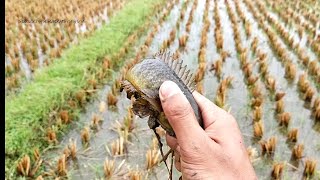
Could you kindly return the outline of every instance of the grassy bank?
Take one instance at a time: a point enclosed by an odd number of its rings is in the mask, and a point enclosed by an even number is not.
[[[89,67],[107,54],[113,54],[119,51],[128,36],[138,28],[144,25],[144,21],[153,13],[153,8],[160,0],[153,1],[143,0],[132,0],[115,16],[111,20],[109,24],[93,33],[93,35],[86,39],[83,39],[79,44],[68,49],[62,54],[62,57],[56,60],[48,67],[44,68],[36,73],[33,82],[25,86],[23,90],[16,96],[10,96],[6,97],[5,118],[5,150],[6,156],[5,164],[6,176],[10,177],[8,170],[14,166],[14,162],[25,153],[30,153],[34,147],[39,147],[40,151],[44,146],[44,133],[40,129],[48,124],[48,114],[56,107],[63,106],[70,95],[78,91],[87,84],[85,76],[88,67]]]

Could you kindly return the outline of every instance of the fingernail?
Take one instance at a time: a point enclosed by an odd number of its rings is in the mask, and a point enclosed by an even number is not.
[[[177,84],[171,81],[166,81],[161,85],[160,90],[160,100],[162,100],[162,101],[176,94],[182,93],[181,92],[181,91],[179,87],[178,88]]]

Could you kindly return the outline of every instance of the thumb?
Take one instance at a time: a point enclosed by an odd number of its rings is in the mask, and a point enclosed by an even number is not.
[[[170,81],[165,81],[160,87],[159,94],[163,110],[166,116],[176,135],[178,141],[181,146],[181,142],[185,143],[186,142],[192,142],[192,139],[198,139],[194,136],[200,136],[204,133],[203,129],[199,126],[192,108],[190,104],[185,96],[178,86],[174,82]]]

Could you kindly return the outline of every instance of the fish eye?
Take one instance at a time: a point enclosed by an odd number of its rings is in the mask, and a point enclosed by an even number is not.
[[[137,99],[141,97],[138,92],[134,92],[134,97]]]

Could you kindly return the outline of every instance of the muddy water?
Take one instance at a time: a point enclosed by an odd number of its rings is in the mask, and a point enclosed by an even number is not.
[[[294,37],[295,42],[299,42],[300,46],[304,48],[304,49],[308,51],[306,51],[308,56],[309,56],[311,60],[315,60],[316,58],[316,56],[311,49],[307,48],[305,48],[306,46],[307,38],[307,34],[304,32],[302,37],[300,38],[298,34],[298,29],[297,29],[294,21],[293,25],[294,24],[293,26],[289,26],[284,23],[282,19],[276,12],[272,12],[270,9],[272,8],[270,6],[269,8],[266,6],[266,10],[267,10],[268,14],[275,19],[282,25],[285,27],[286,27],[286,31],[288,31],[290,35]],[[265,2],[263,2],[265,5],[267,5]]]
[[[203,15],[205,7],[205,1],[198,1],[198,4],[196,10],[194,11],[192,24],[191,25],[188,41],[186,45],[186,50],[181,53],[181,59],[183,59],[188,68],[191,72],[195,72],[198,66],[198,55],[200,43],[202,26],[203,22]]]
[[[215,44],[214,31],[215,26],[214,15],[214,11],[213,13],[214,7],[214,3],[215,2],[211,1],[209,3],[209,7],[208,18],[210,22],[210,25],[207,36],[208,37],[206,55],[207,66],[205,75],[203,81],[204,92],[203,95],[205,95],[208,99],[212,100],[214,99],[219,80],[218,79],[214,74],[214,72],[210,72],[209,70],[212,64],[219,58],[219,54],[217,52],[217,48]]]
[[[31,68],[30,68],[26,58],[22,53],[22,51],[19,45],[19,51],[20,63],[20,67],[22,70],[25,76],[28,80],[32,78],[32,75]]]
[[[235,43],[233,34],[233,30],[231,26],[231,22],[228,15],[226,6],[223,0],[219,0],[218,3],[218,7],[224,41],[223,48],[230,53],[230,57],[226,59],[226,61],[223,65],[222,72],[224,78],[230,76],[234,77],[232,82],[232,86],[227,92],[227,96],[226,107],[230,108],[230,112],[236,119],[240,128],[241,132],[251,131],[251,121],[249,117],[250,114],[248,90],[244,82],[244,76],[240,68],[240,65],[235,47]],[[244,140],[246,145],[249,145],[251,139],[244,135]]]
[[[320,137],[319,133],[314,126],[314,121],[310,117],[310,110],[305,107],[304,101],[299,98],[299,91],[298,93],[296,82],[290,83],[284,78],[284,68],[274,55],[268,43],[267,38],[262,29],[258,29],[258,25],[254,18],[247,8],[241,2],[241,9],[245,12],[245,16],[251,20],[253,27],[253,36],[259,37],[260,42],[258,47],[267,52],[269,61],[269,73],[276,78],[278,89],[286,92],[286,96],[284,97],[285,107],[285,111],[290,113],[292,118],[289,128],[299,128],[299,133],[298,142],[305,144],[305,157],[311,157],[320,162],[319,149],[319,143],[316,139]],[[276,136],[278,140],[274,160],[277,161],[285,161],[293,164],[297,166],[295,162],[290,162],[291,150],[291,145],[286,143],[286,132],[278,126],[274,113],[275,104],[270,102],[269,98],[266,98],[267,100],[264,105],[264,112],[263,116],[265,129],[264,137]],[[255,167],[260,177],[267,179],[270,175],[272,164],[270,161],[264,161],[256,162]],[[294,172],[292,168],[287,167],[283,177],[288,178],[293,175],[298,178],[302,176],[303,165],[300,160],[299,166],[299,170]],[[299,66],[298,69],[297,74],[301,74],[303,71]],[[269,169],[267,172],[265,163]]]
[[[157,52],[161,48],[162,44],[163,41],[168,39],[170,35],[170,33],[175,26],[176,23],[180,16],[180,11],[182,3],[181,1],[179,4],[179,6],[174,6],[170,13],[170,14],[167,18],[167,19],[163,24],[163,26],[159,29],[158,34],[156,34],[149,49],[148,55],[151,55]],[[174,49],[169,49],[172,50]],[[172,52],[174,52],[173,50]]]
[[[283,25],[284,26],[286,31],[289,32],[290,35],[294,37],[295,42],[299,42],[299,46],[303,49],[306,50],[306,54],[310,59],[311,60],[316,60],[317,58],[310,48],[306,48],[307,35],[304,32],[302,38],[300,39],[296,29],[294,26],[290,27],[286,26],[284,22],[282,22],[281,18],[275,13],[270,11],[269,9],[269,12],[267,7],[267,14],[268,14],[279,22],[279,24]],[[284,43],[285,39],[280,36],[279,36],[282,41],[282,44],[285,45],[290,53],[290,54],[292,61],[305,71],[306,71],[307,73],[308,69],[300,63],[298,63],[299,61],[299,59],[296,53],[295,54],[295,50],[291,49]],[[309,76],[309,78],[314,86],[318,85],[317,84],[317,82],[311,78]],[[273,24],[270,24],[271,27],[273,27]],[[277,28],[273,28],[274,30]],[[319,63],[316,64],[319,65]]]
[[[263,107],[263,116],[262,121],[264,125],[265,132],[262,139],[267,139],[272,136],[276,136],[278,140],[277,149],[275,155],[274,160],[277,161],[283,160],[284,157],[289,157],[290,159],[291,152],[285,145],[285,139],[282,133],[281,133],[274,115],[274,103],[270,100],[268,91],[264,87],[262,82],[258,81],[261,85],[263,91],[265,102],[264,100]],[[250,43],[252,40],[255,36],[259,37],[260,43],[257,49],[263,49],[269,56],[269,70],[271,75],[278,75],[278,77],[283,77],[285,71],[281,67],[281,65],[276,59],[273,55],[271,50],[266,43],[266,38],[263,33],[259,31],[257,24],[253,20],[252,23],[252,36],[248,39],[244,36],[244,29],[240,29],[240,33],[243,40],[248,40],[248,41],[244,43],[246,47],[250,46]],[[272,161],[263,158],[254,162],[254,166],[257,173],[260,179],[269,179],[272,165]],[[243,133],[245,138],[250,137],[250,145],[258,150],[260,149],[259,144],[255,143],[258,142],[252,138],[253,134],[253,131],[247,129],[249,128],[252,129],[252,126],[249,126]],[[245,13],[247,18],[251,19],[252,21],[253,16],[248,16],[248,12],[243,8],[241,8]],[[255,63],[253,61],[256,57],[252,56],[252,52],[249,58],[251,61],[251,63]],[[232,8],[235,13],[235,9],[232,2],[230,3]],[[287,83],[284,78],[282,83]],[[242,24],[238,24],[238,26],[242,26]],[[256,74],[258,72],[253,72]]]
[[[103,163],[106,157],[113,159],[106,149],[107,145],[110,149],[110,143],[118,138],[118,134],[110,128],[118,121],[121,122],[126,115],[130,103],[124,92],[119,94],[116,108],[108,107],[104,113],[99,112],[99,104],[106,101],[106,95],[110,90],[111,84],[107,84],[99,92],[96,99],[86,106],[86,111],[80,115],[79,121],[75,122],[71,131],[64,136],[58,148],[47,153],[47,159],[55,160],[62,152],[62,148],[68,144],[70,139],[74,139],[77,143],[78,152],[77,161],[68,160],[68,171],[71,179],[84,179],[103,178]],[[292,118],[288,129],[299,128],[298,143],[305,144],[305,149],[303,161],[308,157],[316,159],[318,163],[317,169],[319,170],[320,156],[320,145],[319,141],[320,133],[314,126],[314,120],[310,119],[310,111],[301,99],[297,90],[297,77],[305,70],[298,65],[296,80],[290,84],[284,77],[284,68],[272,51],[266,35],[260,28],[249,10],[241,0],[241,9],[252,24],[252,35],[247,40],[241,21],[238,24],[243,45],[249,48],[253,38],[257,36],[259,40],[258,49],[261,49],[268,54],[269,73],[277,79],[277,90],[282,90],[286,92],[285,100],[285,111],[290,113]],[[227,92],[227,107],[230,107],[230,112],[237,120],[245,141],[245,145],[254,147],[260,155],[260,145],[253,139],[252,112],[249,106],[250,101],[247,87],[244,82],[244,77],[241,70],[235,47],[231,25],[224,0],[218,0],[218,7],[224,41],[224,50],[228,51],[231,55],[223,65],[222,78],[233,76],[232,86]],[[153,133],[147,126],[147,119],[142,119],[135,117],[135,128],[129,140],[126,155],[115,158],[117,167],[123,161],[125,161],[123,169],[137,169],[143,172],[144,179],[167,179],[167,172],[163,163],[150,172],[146,172],[145,155],[151,144]],[[275,103],[270,97],[270,93],[266,90],[262,82],[260,82],[264,94],[263,113],[264,134],[262,139],[267,139],[275,135],[278,141],[274,158],[274,162],[285,161],[293,166],[298,166],[295,162],[290,161],[291,151],[291,144],[286,143],[286,134],[284,129],[279,128],[274,109]],[[199,50],[203,20],[203,14],[205,6],[205,1],[199,1],[194,16],[188,41],[185,50],[180,50],[181,57],[191,70],[195,72],[198,66],[197,58]],[[167,19],[160,28],[151,45],[148,54],[152,54],[158,51],[164,40],[169,38],[170,31],[174,28],[179,19],[182,2],[181,0],[178,5],[174,6]],[[208,34],[208,42],[206,58],[208,67],[219,58],[215,45],[214,34],[215,23],[213,17],[214,2],[209,0],[209,16],[210,26]],[[94,113],[101,116],[103,120],[102,124],[96,133],[92,133],[88,148],[82,147],[80,133],[84,126],[88,126]],[[213,73],[207,70],[203,81],[204,85],[204,95],[211,100],[215,97],[216,89],[219,81]],[[269,159],[260,157],[253,164],[259,179],[269,179],[273,162]],[[185,16],[176,35],[175,39],[169,49],[174,52],[178,47],[178,38],[185,33],[185,27],[193,1],[190,1],[186,9]],[[301,178],[304,164],[300,160],[297,172],[287,165],[283,174],[283,179],[297,179]],[[252,64],[256,57],[250,52],[249,60]],[[232,11],[236,13],[233,1],[229,1]],[[174,172],[174,179],[178,179],[180,173]],[[145,37],[135,46],[139,48]],[[165,144],[164,153],[169,149]],[[293,62],[297,63],[297,59],[293,58]],[[257,76],[257,68],[253,73]]]

